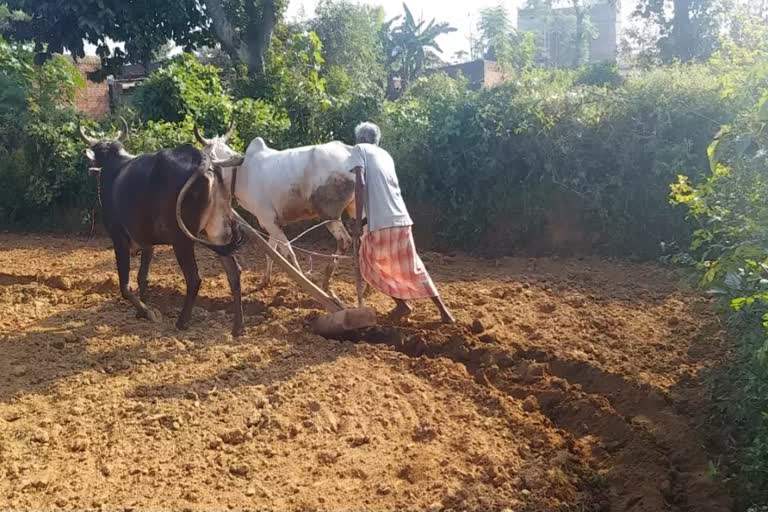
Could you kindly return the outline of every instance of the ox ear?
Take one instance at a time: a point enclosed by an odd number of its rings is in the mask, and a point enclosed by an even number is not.
[[[95,154],[91,148],[88,148],[84,150],[84,154],[87,159],[92,163],[95,162],[95,158],[96,160]]]

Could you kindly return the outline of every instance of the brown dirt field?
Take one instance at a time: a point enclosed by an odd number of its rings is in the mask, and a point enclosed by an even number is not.
[[[706,377],[729,355],[726,339],[706,298],[678,287],[675,277],[659,267],[589,259],[475,259],[461,255],[422,255],[460,324],[440,327],[430,303],[420,304],[407,326],[382,325],[347,340],[327,340],[306,331],[305,322],[320,312],[279,272],[271,289],[257,292],[264,256],[249,250],[243,256],[247,335],[232,339],[229,291],[222,268],[208,251],[197,250],[204,282],[190,331],[180,332],[172,326],[182,303],[183,280],[169,248],[159,250],[150,273],[151,303],[164,314],[161,324],[135,319],[131,306],[118,296],[113,256],[108,241],[0,234],[0,509],[103,509],[438,510],[712,512],[732,509],[727,490],[707,470],[720,445],[712,426]],[[351,274],[345,268],[335,287],[342,297],[352,300]],[[374,294],[369,302],[382,314],[391,307],[387,298]]]

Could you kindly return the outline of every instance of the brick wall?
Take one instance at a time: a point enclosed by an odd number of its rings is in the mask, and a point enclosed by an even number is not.
[[[481,59],[478,60],[436,68],[427,72],[443,72],[455,78],[460,72],[469,82],[469,86],[474,89],[488,88],[498,84],[506,80],[506,77],[496,62]]]
[[[483,87],[488,88],[492,87],[505,81],[507,77],[500,67],[496,62],[488,61],[484,61],[484,76]]]
[[[460,73],[469,82],[469,86],[474,89],[478,89],[483,86],[485,78],[485,65],[483,60],[476,60],[459,64],[444,66],[428,71],[429,72],[440,72],[445,73],[452,77],[456,77]]]
[[[101,118],[109,114],[110,110],[109,93],[109,89],[106,81],[100,82],[92,82],[88,80],[87,73],[99,69],[100,65],[100,61],[98,57],[93,57],[89,56],[80,60],[75,64],[86,83],[85,87],[77,92],[75,100],[75,105],[78,110],[93,118]]]

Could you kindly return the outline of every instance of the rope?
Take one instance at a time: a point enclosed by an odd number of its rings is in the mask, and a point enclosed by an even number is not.
[[[341,222],[338,220],[326,220],[311,227],[306,230],[296,237],[291,240],[290,241],[291,244],[303,237],[312,231],[327,224],[335,222]]]
[[[293,242],[303,237],[314,230],[329,223],[336,222],[341,222],[338,220],[328,220],[317,224],[306,230],[290,241],[286,242],[275,239],[270,235],[258,229],[252,228],[267,239],[291,248],[296,251],[312,256],[331,259],[351,259],[351,257],[346,255],[340,255],[321,253],[293,246]]]

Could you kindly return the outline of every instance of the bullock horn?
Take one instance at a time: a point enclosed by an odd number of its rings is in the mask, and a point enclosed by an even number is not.
[[[192,185],[204,172],[196,171],[189,177],[181,190],[177,199],[176,208],[176,216],[177,222],[180,228],[185,235],[192,240],[207,246],[211,244],[207,241],[202,239],[192,234],[186,226],[182,218],[181,211],[183,200],[187,192]]]
[[[116,140],[122,142],[129,134],[130,129],[128,124],[126,120],[121,116],[119,117],[123,125],[123,130],[118,130],[118,131],[115,138]]]
[[[91,137],[85,133],[85,131],[83,127],[79,122],[78,125],[78,131],[81,138],[90,146],[92,146],[99,142],[99,140],[95,138]]]
[[[198,128],[197,123],[194,123],[193,128],[193,132],[195,136],[195,137],[200,144],[204,146],[208,145],[210,142],[209,140],[203,137],[200,133]]]
[[[222,136],[222,142],[226,142],[233,133],[235,128],[235,122],[234,117],[233,117],[230,122],[229,126],[226,133]]]
[[[223,167],[238,167],[242,165],[244,161],[244,156],[234,156],[227,159],[221,160],[215,160],[212,162],[214,166]]]

